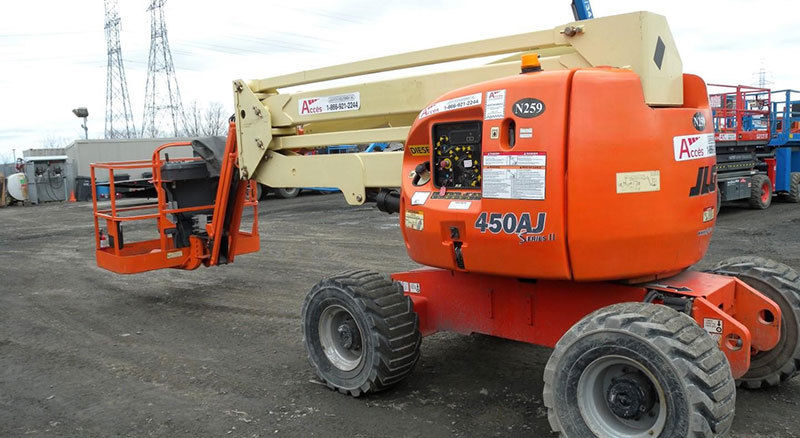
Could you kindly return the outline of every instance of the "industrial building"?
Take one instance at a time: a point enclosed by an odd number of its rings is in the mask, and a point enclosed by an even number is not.
[[[65,148],[65,154],[71,162],[74,176],[90,177],[90,163],[142,160],[151,160],[154,149],[166,143],[191,141],[191,138],[150,138],[148,139],[118,139],[76,140]],[[171,148],[169,152],[171,157],[191,157],[191,147],[183,147]],[[100,180],[105,180],[108,176],[98,169],[96,177]],[[142,177],[138,170],[129,175],[133,179]]]

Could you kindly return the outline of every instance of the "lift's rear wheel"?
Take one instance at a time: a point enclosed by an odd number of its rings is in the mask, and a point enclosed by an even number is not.
[[[418,358],[421,337],[418,327],[418,318],[408,297],[404,296],[401,286],[383,275],[364,270],[346,272],[324,279],[312,288],[305,300],[302,311],[304,341],[310,362],[321,379],[331,388],[354,396],[386,389],[400,381],[410,373]]]
[[[559,341],[545,368],[544,402],[548,409],[548,419],[553,430],[567,437],[597,436],[626,438],[704,436],[714,436],[726,433],[732,424],[735,401],[735,385],[727,359],[710,336],[693,319],[666,306],[643,303],[623,303],[606,307],[589,315],[573,326]]]
[[[759,174],[754,176],[751,181],[751,194],[749,200],[750,207],[756,209],[767,209],[771,204],[773,189],[771,180],[765,175]]]
[[[716,265],[712,272],[719,274],[734,276],[740,279],[772,300],[780,307],[782,315],[781,336],[778,345],[770,351],[754,352],[748,372],[737,382],[746,388],[758,388],[764,386],[774,386],[795,376],[800,370],[800,275],[793,269],[783,264],[759,257],[743,256],[725,260]]]
[[[286,199],[297,197],[300,193],[301,188],[276,188],[274,190],[276,195],[281,198]]]
[[[790,178],[790,184],[789,191],[781,196],[782,200],[795,203],[800,203],[800,172],[792,172]]]

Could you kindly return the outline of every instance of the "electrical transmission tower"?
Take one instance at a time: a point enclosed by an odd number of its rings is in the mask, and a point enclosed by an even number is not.
[[[148,74],[146,84],[144,115],[142,123],[142,137],[156,137],[166,135],[178,136],[182,135],[186,124],[177,81],[168,41],[163,9],[166,0],[151,0],[148,8],[151,18],[151,42],[148,63]]]
[[[130,103],[121,51],[120,34],[119,26],[120,22],[117,0],[104,0],[105,12],[105,32],[107,43],[107,77],[106,100],[105,131],[105,138],[128,138],[135,137],[136,133]]]
[[[756,85],[761,88],[766,88],[773,84],[773,82],[771,79],[771,72],[767,70],[764,59],[761,59],[760,63],[760,67],[758,71],[754,74],[755,78]]]

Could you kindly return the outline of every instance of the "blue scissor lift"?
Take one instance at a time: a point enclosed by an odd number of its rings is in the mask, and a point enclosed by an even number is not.
[[[787,89],[772,92],[771,138],[769,144],[770,153],[762,159],[767,165],[767,171],[773,183],[775,192],[780,194],[791,202],[800,202],[800,91]]]

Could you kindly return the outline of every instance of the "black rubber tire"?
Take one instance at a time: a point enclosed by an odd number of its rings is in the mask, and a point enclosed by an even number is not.
[[[788,192],[781,194],[781,199],[785,202],[800,203],[800,172],[792,172],[790,176],[790,189]]]
[[[778,345],[771,350],[758,353],[751,358],[750,370],[736,382],[745,388],[754,389],[775,386],[797,375],[800,370],[800,276],[797,271],[784,264],[763,258],[750,256],[742,256],[728,259],[717,264],[711,272],[737,277],[772,300],[780,307],[782,315],[781,338]]]
[[[715,213],[715,220],[719,215],[719,213],[722,207],[722,193],[721,189],[717,186],[717,203]]]
[[[655,377],[664,390],[666,417],[661,437],[708,437],[724,435],[732,425],[735,406],[735,384],[728,361],[715,342],[691,317],[666,306],[646,303],[620,303],[603,308],[587,316],[573,326],[558,342],[545,368],[543,397],[551,428],[561,436],[572,437],[594,436],[585,421],[577,399],[579,378],[591,363],[600,358],[612,356],[622,356],[636,361]]]
[[[772,197],[772,191],[773,191],[771,182],[767,176],[762,174],[757,174],[752,177],[751,184],[751,194],[748,201],[751,208],[756,209],[767,209],[771,205]],[[769,196],[764,196],[764,187],[768,187]]]
[[[301,189],[299,188],[275,188],[274,191],[277,196],[284,199],[288,199],[297,197],[300,193]]]
[[[357,397],[363,394],[384,390],[398,383],[411,373],[420,355],[421,336],[418,326],[418,315],[414,312],[412,301],[404,295],[401,285],[392,281],[388,276],[365,270],[353,270],[323,279],[309,291],[302,308],[303,336],[309,360],[316,373],[329,388]],[[319,334],[319,320],[325,308],[333,305],[344,307],[352,316],[362,333],[362,354],[359,365],[351,371],[343,371],[335,366],[324,353]]]
[[[265,191],[264,187],[260,184],[257,183],[256,186],[256,200],[260,200],[264,197]]]

